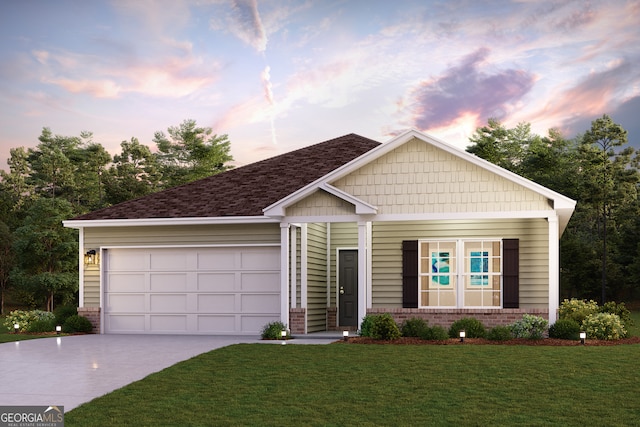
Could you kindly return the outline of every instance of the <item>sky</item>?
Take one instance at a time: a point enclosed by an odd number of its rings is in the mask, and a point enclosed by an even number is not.
[[[120,143],[134,137],[153,148],[153,134],[191,119],[220,135],[228,134],[235,165],[242,165],[353,132],[383,142],[408,129],[417,129],[464,149],[475,129],[494,117],[509,127],[528,121],[534,132],[545,136],[550,128],[559,129],[568,139],[589,128],[592,120],[607,114],[629,131],[629,143],[640,149],[640,0],[545,0],[484,1],[480,0],[413,1],[339,0],[134,0],[5,0],[0,3],[0,169],[6,170],[10,147],[35,147],[44,126],[59,136],[79,136],[82,131],[93,131],[93,140],[103,145],[112,155],[120,153]]]

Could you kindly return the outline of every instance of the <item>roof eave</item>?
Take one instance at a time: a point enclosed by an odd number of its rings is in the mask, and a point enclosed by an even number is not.
[[[85,228],[108,227],[164,226],[187,225],[209,225],[232,224],[250,224],[279,223],[277,219],[264,216],[227,216],[223,217],[197,217],[175,218],[155,218],[133,219],[111,219],[89,220],[69,220],[63,221],[63,225],[68,228],[80,229]]]

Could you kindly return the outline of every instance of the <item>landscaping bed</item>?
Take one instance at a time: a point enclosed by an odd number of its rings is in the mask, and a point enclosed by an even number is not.
[[[403,337],[393,340],[380,340],[367,337],[349,337],[345,343],[354,344],[374,344],[397,345],[516,345],[539,346],[580,346],[580,340],[570,340],[546,338],[542,339],[513,339],[501,341],[491,340],[480,338],[466,338],[462,343],[459,339],[437,340],[423,340],[419,338],[409,337]],[[616,340],[587,340],[585,346],[611,346],[629,344],[640,344],[640,337],[635,336],[633,337]],[[343,340],[338,342],[344,343],[346,341]]]

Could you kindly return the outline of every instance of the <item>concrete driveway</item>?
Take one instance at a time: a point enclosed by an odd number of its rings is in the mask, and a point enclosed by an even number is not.
[[[0,344],[0,405],[63,406],[66,412],[84,403],[194,356],[229,345],[241,343],[266,343],[255,336],[217,336],[117,335],[80,335],[27,340]],[[326,344],[338,338],[330,335],[309,339],[305,337],[287,342],[293,344]]]

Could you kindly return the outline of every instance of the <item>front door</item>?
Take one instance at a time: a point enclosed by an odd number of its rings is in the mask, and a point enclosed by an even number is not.
[[[338,275],[339,321],[339,326],[358,326],[358,250],[340,250],[339,253]]]

